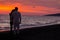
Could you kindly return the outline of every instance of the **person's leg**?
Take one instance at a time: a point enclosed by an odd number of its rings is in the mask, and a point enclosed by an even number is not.
[[[16,34],[16,24],[14,24],[14,34]]]
[[[12,33],[12,24],[10,22],[10,30]]]
[[[19,24],[17,24],[17,33],[19,33]]]

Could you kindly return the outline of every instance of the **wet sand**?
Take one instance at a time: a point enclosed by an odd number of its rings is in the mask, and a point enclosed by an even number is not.
[[[13,40],[60,40],[60,24],[54,24],[56,25],[51,25],[40,27],[36,27],[23,29],[20,30],[20,34],[15,35],[10,33],[10,31],[0,32],[0,40],[4,40],[2,39],[6,40],[10,40],[8,39]]]

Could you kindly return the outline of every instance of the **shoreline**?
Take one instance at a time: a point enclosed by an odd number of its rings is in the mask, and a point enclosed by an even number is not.
[[[20,30],[20,34],[18,35],[13,35],[15,34],[11,35],[10,36],[10,31],[0,32],[0,36],[1,38],[0,39],[4,39],[8,40],[11,39],[18,40],[16,39],[25,40],[56,40],[60,39],[60,24],[54,24],[56,25],[51,25],[40,27],[35,27],[31,28],[23,29]],[[12,36],[12,37],[11,38],[11,36]],[[5,37],[6,37],[7,38],[5,38]]]
[[[22,27],[19,29],[24,30],[24,29],[38,28],[39,27],[40,28],[40,27],[45,27],[45,26],[59,25],[59,24],[48,24],[48,25],[41,25],[41,26],[32,26],[30,27],[29,25],[28,27]],[[0,29],[0,32],[6,32],[6,31],[10,31],[10,27],[6,27],[7,30],[4,30],[4,29]],[[5,27],[4,28],[5,28]],[[8,28],[8,29],[7,28]]]

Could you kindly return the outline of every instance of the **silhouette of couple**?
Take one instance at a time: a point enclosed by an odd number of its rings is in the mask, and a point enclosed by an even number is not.
[[[19,26],[21,23],[21,14],[22,13],[18,12],[18,7],[15,7],[15,9],[13,9],[9,15],[10,17],[10,29],[11,33],[14,28],[14,32],[13,30],[14,33],[19,33],[19,27],[21,26]]]

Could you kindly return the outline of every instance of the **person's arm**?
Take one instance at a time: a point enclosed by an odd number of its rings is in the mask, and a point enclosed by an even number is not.
[[[21,25],[21,13],[18,14],[20,14],[19,17],[19,21]]]

